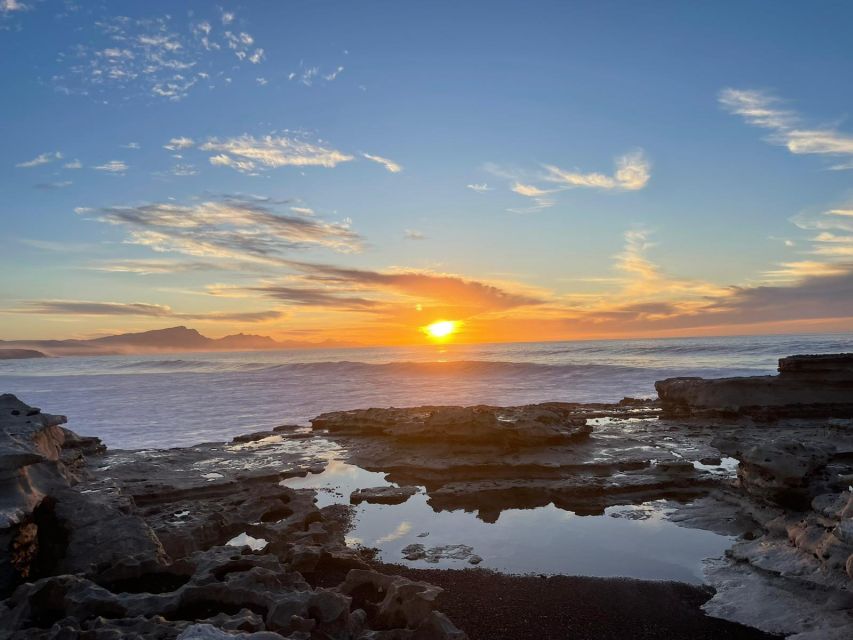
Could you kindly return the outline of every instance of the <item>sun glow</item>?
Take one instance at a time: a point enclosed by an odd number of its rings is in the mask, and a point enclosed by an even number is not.
[[[432,338],[441,340],[447,338],[458,330],[458,323],[454,321],[439,321],[423,327],[425,333]]]

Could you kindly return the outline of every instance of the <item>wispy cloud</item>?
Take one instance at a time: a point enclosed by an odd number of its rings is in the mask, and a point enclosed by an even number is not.
[[[605,190],[614,190],[633,191],[642,189],[646,186],[651,176],[651,165],[641,150],[623,155],[616,159],[616,169],[612,176],[599,173],[584,173],[576,171],[568,171],[552,165],[545,165],[546,173],[544,180],[570,188],[581,187]]]
[[[122,175],[127,172],[129,166],[124,161],[116,160],[112,160],[100,165],[93,166],[92,168],[96,170],[118,175]]]
[[[171,138],[167,144],[163,145],[163,148],[173,151],[181,150],[193,147],[195,143],[193,139],[185,136]]]
[[[174,101],[183,99],[197,86],[214,87],[214,79],[225,79],[237,63],[260,64],[266,55],[249,32],[233,30],[229,22],[218,26],[209,20],[197,20],[177,14],[152,17],[110,16],[94,20],[90,31],[83,31],[86,40],[58,56],[64,70],[52,78],[55,86],[63,92],[97,96],[104,100],[127,99],[139,93]]]
[[[53,190],[65,188],[70,186],[74,183],[69,180],[64,181],[60,181],[47,183],[39,183],[33,186],[37,189],[42,190]]]
[[[60,160],[64,157],[61,152],[57,151],[55,152],[49,152],[43,153],[30,160],[18,163],[14,166],[21,168],[30,168],[50,163],[56,160]]]
[[[311,87],[316,83],[323,84],[332,82],[336,80],[344,70],[343,66],[339,65],[332,70],[324,73],[320,66],[307,64],[303,61],[300,61],[299,69],[288,74],[288,80],[292,81],[296,81],[306,87]]]
[[[215,271],[224,269],[223,265],[210,261],[205,262],[158,259],[135,259],[100,262],[92,264],[86,268],[96,271],[132,274],[144,276],[166,274]]]
[[[768,92],[757,90],[746,90],[729,88],[722,91],[719,96],[720,103],[727,111],[740,116],[749,124],[770,131],[768,142],[786,147],[793,154],[810,154],[853,157],[853,136],[841,132],[830,126],[810,126],[804,123],[803,118],[795,111],[785,108],[781,100]],[[831,168],[841,170],[846,169],[850,163],[842,163]]]
[[[273,285],[246,288],[248,291],[259,293],[266,297],[293,305],[311,307],[321,307],[330,308],[340,311],[368,311],[376,309],[382,304],[378,301],[372,299],[347,295],[342,291],[331,288],[316,288]]]
[[[377,155],[373,155],[366,153],[362,153],[362,156],[367,159],[382,165],[391,173],[398,173],[404,170],[402,166],[392,160]]]
[[[287,215],[276,211],[276,203],[268,199],[239,196],[226,196],[185,205],[168,202],[105,208],[96,211],[82,209],[80,213],[110,224],[125,227],[129,230],[127,242],[148,247],[158,252],[174,252],[197,257],[221,258],[280,265],[289,252],[308,247],[322,247],[341,252],[351,252],[361,250],[361,238],[351,229],[349,220],[331,223],[312,217]]]
[[[332,168],[339,164],[353,160],[353,156],[326,146],[286,135],[268,135],[260,137],[244,134],[240,136],[222,139],[212,138],[199,146],[201,150],[215,153],[209,159],[212,165],[227,166],[243,173],[248,173],[286,166],[318,166]]]
[[[141,147],[140,143],[136,142],[131,142],[126,144],[120,145],[121,148],[132,150],[137,150],[141,149]]]
[[[422,232],[418,230],[412,229],[406,229],[404,233],[404,238],[408,240],[426,240],[426,235]]]
[[[10,14],[16,12],[26,11],[30,8],[29,5],[23,3],[18,0],[0,0],[0,13],[5,14]]]
[[[276,310],[241,312],[224,312],[218,311],[194,313],[186,313],[178,312],[166,305],[137,302],[102,302],[75,300],[34,300],[25,302],[23,307],[7,310],[6,313],[67,316],[130,316],[212,321],[253,323],[277,319],[283,315],[281,311]]]
[[[478,193],[483,193],[494,190],[489,186],[485,183],[475,183],[466,185],[467,188],[472,190]]]
[[[82,163],[79,159],[75,159],[65,164],[64,163],[63,168],[68,169],[75,170],[84,168]]]
[[[416,299],[432,301],[466,308],[465,313],[480,313],[486,311],[504,310],[524,306],[541,304],[545,301],[538,296],[523,292],[511,291],[491,283],[465,278],[458,275],[419,270],[377,271],[360,269],[353,269],[328,265],[299,262],[292,262],[289,267],[302,272],[306,281],[351,290],[385,290]]]
[[[195,165],[189,164],[183,163],[185,164],[177,164],[172,167],[171,174],[175,176],[181,177],[194,176],[200,173]]]
[[[516,194],[533,200],[533,204],[525,207],[512,207],[507,211],[525,214],[538,212],[557,205],[557,194],[571,189],[584,188],[606,191],[636,191],[644,188],[649,182],[651,175],[651,164],[641,149],[617,157],[615,161],[616,167],[612,176],[595,172],[586,173],[576,170],[566,170],[554,165],[544,165],[538,171],[527,171],[505,168],[493,163],[486,163],[485,170],[498,177],[509,180],[509,189]],[[475,184],[467,186],[475,191],[482,192],[488,190],[488,186]],[[544,187],[537,183],[546,183]]]
[[[553,189],[549,190],[542,189],[532,185],[528,185],[517,182],[512,185],[511,190],[516,193],[528,197],[539,197],[554,193],[557,191]]]
[[[323,76],[326,81],[330,82],[335,80],[344,70],[344,66],[338,66],[333,72],[328,73]]]
[[[770,281],[777,281],[785,283],[794,283],[813,276],[841,275],[848,270],[853,262],[853,209],[845,206],[827,210],[817,214],[802,213],[791,219],[798,228],[812,233],[799,251],[800,259],[783,262],[764,273]]]

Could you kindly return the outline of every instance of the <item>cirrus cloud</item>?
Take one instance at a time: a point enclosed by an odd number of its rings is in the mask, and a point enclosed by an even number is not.
[[[285,166],[317,166],[332,168],[339,164],[353,160],[353,156],[319,144],[284,135],[269,135],[258,137],[247,134],[226,139],[211,138],[199,146],[201,150],[215,153],[210,158],[211,164],[230,167],[241,172],[247,173]]]
[[[360,236],[351,229],[349,220],[330,223],[314,217],[287,215],[276,210],[276,203],[269,199],[240,196],[223,196],[184,205],[166,201],[129,206],[106,207],[96,211],[82,207],[78,212],[106,223],[127,228],[129,232],[126,242],[146,246],[158,252],[174,252],[192,256],[281,264],[286,254],[294,250],[310,247],[321,247],[340,252],[360,251],[362,244]]]

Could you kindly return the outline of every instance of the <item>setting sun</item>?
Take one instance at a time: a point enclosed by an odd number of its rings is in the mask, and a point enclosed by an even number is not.
[[[458,330],[458,323],[454,321],[439,321],[424,327],[425,332],[432,338],[442,339],[447,337],[454,333]]]

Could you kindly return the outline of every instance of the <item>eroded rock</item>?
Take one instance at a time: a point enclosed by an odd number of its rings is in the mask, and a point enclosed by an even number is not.
[[[384,583],[394,594],[379,618],[357,607],[345,587],[348,574],[367,570],[368,564],[343,542],[349,523],[349,507],[337,504],[319,510],[311,490],[295,490],[279,485],[283,479],[321,470],[327,460],[295,429],[257,434],[230,444],[208,444],[165,451],[105,452],[96,440],[80,438],[61,426],[65,418],[46,415],[6,395],[1,405],[10,411],[0,435],[0,499],[15,508],[4,512],[8,546],[0,547],[0,555],[12,594],[0,604],[0,638],[206,638],[243,637],[258,640],[285,638],[292,640],[370,638],[393,632],[398,638],[464,638],[464,634],[434,610],[434,586],[399,581]],[[227,545],[238,534],[268,541],[261,551]]]
[[[513,449],[555,443],[562,443],[585,438],[592,431],[584,419],[573,416],[570,410],[557,404],[522,407],[510,407],[504,408],[484,406],[460,407],[435,407],[431,406],[403,409],[373,409],[346,411],[323,414],[312,420],[313,427],[335,433],[347,433],[383,435],[402,440],[431,440],[436,439],[467,443],[483,443],[491,446]]]
[[[356,505],[362,502],[377,504],[388,504],[390,505],[403,503],[419,491],[418,487],[410,486],[396,487],[391,486],[387,487],[378,487],[359,489],[353,492],[350,497],[350,503]]]
[[[665,414],[675,416],[723,416],[748,415],[763,419],[785,417],[832,417],[853,418],[853,354],[832,354],[815,356],[793,356],[779,360],[779,376],[764,376],[712,379],[689,377],[667,379],[654,383]]]

